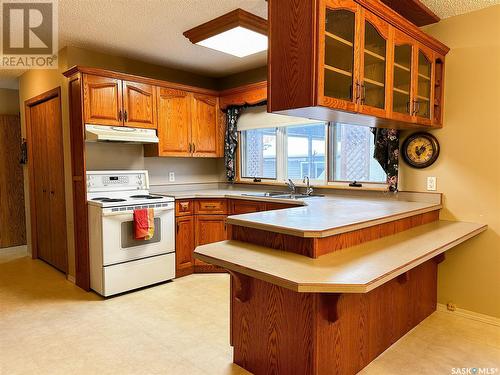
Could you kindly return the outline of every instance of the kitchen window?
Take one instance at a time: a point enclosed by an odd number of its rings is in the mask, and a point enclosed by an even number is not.
[[[350,182],[355,181],[369,183],[386,183],[386,174],[378,162],[373,158],[374,150],[374,136],[369,127],[348,125],[346,124],[336,124],[332,126],[331,137],[331,159],[330,164],[331,168],[330,172],[331,180],[337,182]]]
[[[277,179],[277,150],[276,146],[277,134],[277,128],[267,128],[265,129],[254,129],[241,132],[241,158],[242,162],[241,177],[246,178],[252,178]]]
[[[369,127],[340,124],[318,122],[299,125],[293,125],[259,129],[251,129],[240,131],[240,178],[245,179],[272,179],[278,181],[283,181],[289,178],[300,184],[307,175],[316,186],[327,185],[346,185],[351,182],[356,181],[360,183],[386,185],[386,175],[377,161],[373,158],[374,146],[374,136]]]
[[[316,125],[303,125],[286,127],[286,141],[287,155],[286,162],[287,178],[294,180],[300,180],[307,176],[312,180],[317,180],[326,181],[326,127],[323,123]]]

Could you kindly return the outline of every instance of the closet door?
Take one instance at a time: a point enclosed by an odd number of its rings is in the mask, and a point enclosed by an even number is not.
[[[51,264],[62,271],[67,272],[67,242],[66,219],[65,189],[63,153],[62,128],[59,97],[48,100],[46,104],[49,112],[48,118],[51,119],[47,124],[46,134],[47,146],[47,162],[50,166],[48,175],[49,183],[50,220],[51,234],[51,247],[52,253]]]
[[[45,104],[41,103],[30,108],[31,138],[31,161],[33,164],[33,174],[31,182],[33,185],[30,190],[32,195],[30,208],[32,221],[31,223],[36,234],[33,243],[34,251],[37,257],[46,261],[51,264],[52,254],[51,244],[50,201],[50,179],[49,175],[50,171],[47,162],[48,155],[46,135],[47,137],[47,108]]]
[[[23,171],[22,167],[19,163],[20,157],[21,128],[19,116],[9,115],[0,115],[0,248],[17,246],[26,244],[25,210],[24,197],[24,188]]]
[[[30,167],[30,206],[32,226],[32,233],[34,244],[34,256],[40,258],[63,272],[67,272],[67,249],[64,171],[60,94],[58,90],[53,90],[46,99],[42,98],[31,104],[26,105],[27,123],[29,138],[30,158],[28,162],[32,163]]]

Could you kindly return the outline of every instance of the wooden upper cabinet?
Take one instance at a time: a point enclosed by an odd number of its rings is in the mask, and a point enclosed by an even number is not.
[[[355,111],[358,105],[360,90],[359,73],[360,69],[359,58],[359,35],[361,7],[352,0],[341,1],[335,0],[326,0],[326,7],[321,9],[320,19],[322,19],[320,33],[322,52],[323,56],[318,63],[324,67],[318,71],[320,75],[319,81],[323,83],[319,93],[320,103],[326,106],[333,106],[340,109],[351,111]]]
[[[269,34],[268,95],[268,112],[303,117],[325,121],[334,121],[367,126],[403,128],[433,125],[441,125],[443,101],[442,96],[444,57],[449,50],[444,44],[426,34],[380,1],[370,0],[339,0],[293,1],[268,0]],[[439,66],[440,82],[436,84],[436,60],[439,55]],[[437,102],[434,96],[435,90],[439,95]]]
[[[118,79],[91,75],[84,75],[83,81],[84,85],[84,115],[85,123],[90,124],[119,126],[123,125],[122,118],[122,81]]]
[[[141,128],[156,128],[156,98],[155,94],[156,90],[155,86],[147,84],[126,81],[122,81],[123,93],[123,118],[125,126]]]
[[[361,13],[361,29],[360,36],[361,40],[360,44],[361,48],[360,59],[360,80],[359,111],[365,114],[384,117],[388,117],[389,113],[389,109],[388,105],[390,94],[390,90],[387,82],[390,75],[389,65],[390,57],[390,24],[376,16],[372,13],[363,9]]]
[[[396,29],[393,31],[392,62],[392,99],[391,118],[401,121],[408,122],[413,122],[414,103],[413,100],[415,68],[414,58],[416,47],[415,41],[411,37]]]
[[[152,85],[128,81],[123,81],[119,79],[95,75],[85,74],[83,79],[84,83],[84,93],[83,97],[84,105],[84,113],[85,123],[98,125],[125,126],[139,128],[156,128],[156,87]]]
[[[218,97],[199,94],[193,94],[192,109],[192,136],[193,156],[218,157],[218,116]]]
[[[159,139],[158,152],[158,156],[172,156],[185,157],[191,155],[191,94],[185,91],[165,88],[159,88],[157,97],[158,107],[158,133]]]
[[[434,86],[434,72],[433,51],[423,45],[419,44],[415,51],[414,59],[415,63],[414,72],[414,93],[413,106],[414,110],[413,114],[419,124],[428,125],[432,125],[432,118]]]

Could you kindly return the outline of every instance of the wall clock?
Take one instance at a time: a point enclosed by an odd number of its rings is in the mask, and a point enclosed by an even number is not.
[[[415,168],[424,168],[433,164],[438,159],[440,148],[439,143],[435,136],[426,132],[419,132],[413,134],[406,138],[403,144],[402,151],[403,157],[406,163]]]

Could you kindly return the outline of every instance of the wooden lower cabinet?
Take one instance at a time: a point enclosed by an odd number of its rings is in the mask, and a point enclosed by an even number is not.
[[[193,273],[216,272],[225,272],[222,268],[208,264],[194,258],[193,253],[197,246],[222,241],[231,238],[231,226],[226,223],[227,213],[232,215],[287,208],[297,206],[292,204],[263,202],[251,200],[231,199],[205,199],[185,199],[176,201],[176,277],[182,277]]]
[[[226,215],[196,215],[196,223],[195,228],[196,234],[195,239],[196,245],[195,247],[206,244],[222,241],[227,239],[227,234]],[[197,259],[195,259],[195,272],[208,272],[223,271],[219,267],[208,264]]]
[[[193,273],[194,262],[193,253],[195,246],[195,219],[193,215],[189,216],[176,217],[176,277],[184,276]]]

